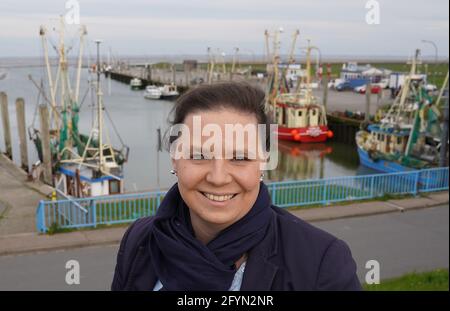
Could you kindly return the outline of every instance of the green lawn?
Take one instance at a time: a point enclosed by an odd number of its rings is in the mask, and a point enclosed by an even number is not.
[[[376,284],[370,285],[364,284],[364,289],[368,291],[449,291],[449,269],[438,269],[433,271],[421,273],[410,273],[397,278],[382,280],[377,286]]]

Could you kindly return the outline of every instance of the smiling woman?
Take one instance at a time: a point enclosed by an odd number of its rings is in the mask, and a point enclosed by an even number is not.
[[[356,275],[356,266],[348,246],[342,241],[312,226],[272,204],[268,190],[263,181],[261,163],[267,161],[264,152],[253,152],[251,146],[257,146],[258,150],[268,152],[271,145],[267,130],[255,136],[235,133],[230,137],[220,135],[211,143],[204,130],[207,125],[214,125],[224,133],[227,125],[238,125],[240,129],[261,125],[270,125],[264,109],[264,92],[246,83],[230,82],[197,87],[184,94],[175,105],[173,125],[182,124],[188,131],[171,133],[169,144],[172,157],[173,172],[179,181],[168,191],[155,216],[140,219],[130,226],[123,238],[119,251],[112,289],[119,290],[360,290],[360,285]],[[182,157],[174,157],[174,152],[188,138],[190,150],[181,152]],[[195,130],[197,117],[205,124],[200,132]]]

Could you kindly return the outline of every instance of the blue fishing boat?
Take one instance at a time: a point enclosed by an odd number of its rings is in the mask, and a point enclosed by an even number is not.
[[[401,91],[387,112],[378,123],[368,125],[366,129],[357,132],[356,137],[357,150],[361,164],[377,171],[386,173],[416,171],[422,169],[436,167],[439,161],[440,135],[441,131],[439,122],[440,112],[439,108],[440,97],[435,101],[425,88],[426,82],[423,77],[416,74],[416,67],[420,53],[418,49],[412,64],[410,73],[406,79]],[[430,174],[420,174],[416,173],[406,177],[420,184],[429,185],[437,184],[441,177]]]

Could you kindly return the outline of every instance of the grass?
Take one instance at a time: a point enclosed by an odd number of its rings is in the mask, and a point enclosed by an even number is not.
[[[368,291],[449,291],[449,273],[448,269],[439,269],[428,272],[418,273],[415,272],[407,274],[397,278],[388,279],[380,282],[380,284],[364,284],[363,288]]]

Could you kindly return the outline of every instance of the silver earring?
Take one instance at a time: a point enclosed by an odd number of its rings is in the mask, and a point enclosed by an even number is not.
[[[177,172],[175,171],[177,170],[171,169],[170,172],[171,174],[176,175]]]
[[[260,177],[260,181],[263,181],[264,177],[264,173],[262,173]]]

